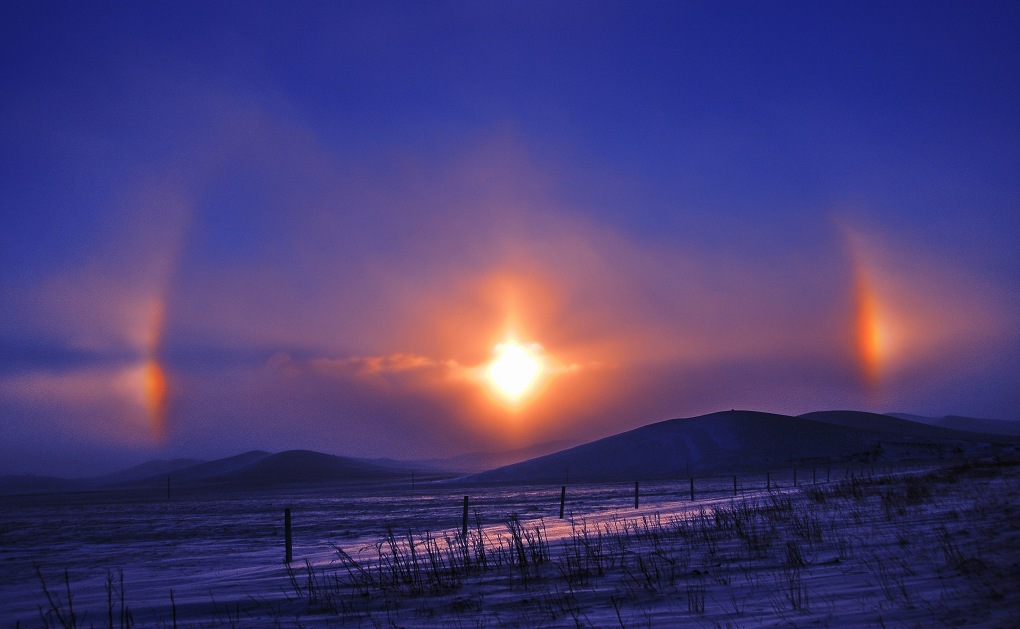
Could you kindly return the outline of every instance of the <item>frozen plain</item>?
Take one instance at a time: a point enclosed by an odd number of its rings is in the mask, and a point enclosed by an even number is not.
[[[640,484],[640,508],[634,509],[634,486],[616,483],[569,486],[564,520],[558,518],[560,486],[522,487],[399,483],[244,494],[166,496],[161,491],[4,498],[0,505],[0,620],[3,626],[366,626],[526,627],[621,626],[1016,626],[1020,617],[1020,467],[1011,462],[952,463],[908,472],[866,468],[826,470],[831,482],[802,469],[797,488],[789,471],[770,475],[771,492],[763,476],[742,476],[734,499],[731,476],[696,480],[696,501],[690,501],[688,480]],[[294,562],[284,565],[283,509],[293,516]],[[460,538],[462,496],[471,495],[468,538]]]

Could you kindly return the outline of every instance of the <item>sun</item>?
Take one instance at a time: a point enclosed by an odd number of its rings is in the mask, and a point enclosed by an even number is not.
[[[542,371],[541,346],[533,343],[525,345],[512,340],[496,345],[493,350],[495,357],[486,370],[486,374],[492,386],[502,395],[510,401],[517,401],[525,394],[534,383]]]

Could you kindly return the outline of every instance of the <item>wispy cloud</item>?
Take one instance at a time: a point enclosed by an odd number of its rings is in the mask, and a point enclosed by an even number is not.
[[[133,361],[120,372],[98,363],[70,374],[24,373],[6,376],[0,392],[20,404],[86,405],[113,428],[88,428],[53,411],[53,426],[135,442],[166,434],[166,448],[209,447],[242,433],[252,447],[317,447],[350,453],[399,454],[412,447],[425,456],[559,438],[592,438],[659,419],[738,406],[792,412],[911,399],[923,390],[900,377],[922,367],[955,374],[959,356],[1015,340],[1016,318],[1001,298],[1004,288],[934,256],[920,245],[891,246],[881,237],[841,228],[788,225],[789,234],[777,242],[703,242],[696,233],[666,240],[631,232],[594,214],[567,193],[572,166],[537,156],[511,131],[484,135],[438,158],[382,150],[361,161],[349,160],[292,120],[221,102],[222,123],[165,163],[150,166],[173,176],[147,175],[123,195],[123,226],[95,243],[95,259],[21,290],[15,325],[20,335],[53,339],[55,343],[130,354]],[[509,408],[486,382],[483,369],[506,338],[542,345],[547,371],[526,402]],[[165,348],[223,347],[243,358],[231,364],[167,361]],[[889,338],[868,354],[854,336],[863,321]],[[878,401],[870,397],[856,374],[862,361],[884,392]],[[808,237],[822,240],[797,249]],[[126,218],[137,207],[144,218]]]

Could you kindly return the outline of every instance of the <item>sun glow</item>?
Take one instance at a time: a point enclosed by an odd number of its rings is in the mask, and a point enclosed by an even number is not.
[[[518,401],[533,385],[542,371],[543,367],[541,355],[542,347],[536,344],[523,345],[515,341],[511,340],[496,345],[493,350],[495,357],[485,371],[491,385],[503,396],[511,401]]]

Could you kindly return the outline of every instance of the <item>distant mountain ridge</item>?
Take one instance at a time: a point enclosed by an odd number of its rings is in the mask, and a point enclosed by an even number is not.
[[[559,444],[547,443],[501,454],[512,460],[532,454],[531,458],[459,478],[465,482],[573,482],[679,478],[687,475],[841,463],[918,461],[972,454],[1020,454],[1020,437],[1011,433],[1020,422],[955,417],[934,418],[849,411],[824,411],[792,416],[735,409],[696,417],[666,420],[572,447],[534,457],[534,452],[547,452]],[[0,495],[93,491],[150,491],[165,488],[175,491],[237,491],[398,481],[414,474],[421,480],[455,476],[449,470],[465,471],[470,466],[499,458],[491,453],[467,455],[446,460],[409,462],[348,458],[299,449],[274,453],[257,450],[215,460],[182,459],[151,461],[113,474],[87,479],[65,479],[41,476],[0,476]]]
[[[169,460],[155,460],[146,462],[121,471],[89,479],[92,482],[100,484],[113,484],[144,479],[159,475],[164,475],[176,472],[182,469],[205,463],[205,460],[188,458]]]
[[[690,418],[671,419],[648,425],[552,454],[469,476],[465,480],[476,482],[538,482],[607,481],[678,478],[691,474],[718,473],[789,466],[836,463],[919,460],[1001,449],[1020,453],[1020,439],[931,426],[885,415],[852,411],[825,411],[796,417],[751,411],[733,410]]]
[[[304,450],[292,450],[274,454],[262,451],[252,451],[226,458],[209,461],[183,459],[145,463],[114,474],[88,479],[66,479],[32,476],[0,476],[0,494],[50,493],[88,491],[134,491],[166,488],[174,492],[189,491],[235,491],[390,481],[408,476],[408,468],[387,466],[367,461]]]
[[[890,413],[891,416],[910,421],[946,428],[990,434],[1006,435],[1020,437],[1020,420],[1007,420],[985,419],[951,415],[939,417],[930,417],[897,413]]]
[[[180,469],[168,474],[159,474],[155,479],[168,478],[172,485],[179,488],[234,489],[261,489],[288,486],[309,486],[321,484],[339,484],[355,482],[391,480],[408,476],[405,469],[393,468],[361,460],[305,450],[290,450],[274,454],[262,451],[252,451],[232,457],[201,463]],[[152,483],[153,478],[137,480],[134,484]]]
[[[911,420],[899,416],[857,411],[824,411],[804,414],[798,417],[821,422],[878,432],[899,437],[942,440],[947,439],[955,439],[967,441],[978,439],[994,441],[1002,437],[1002,434],[986,433],[975,430],[959,429]]]

